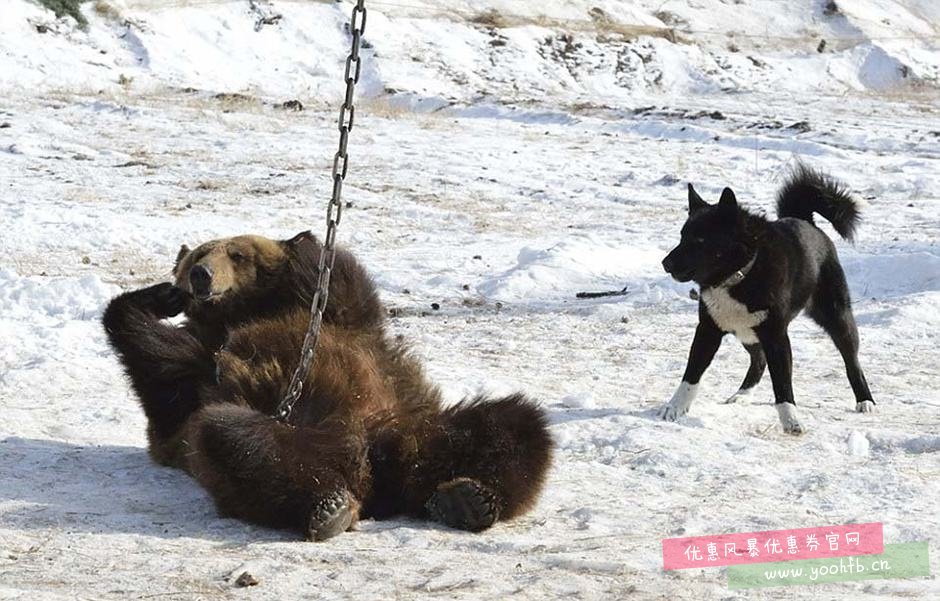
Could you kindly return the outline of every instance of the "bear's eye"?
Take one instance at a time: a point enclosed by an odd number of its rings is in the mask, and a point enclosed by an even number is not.
[[[237,250],[229,251],[229,256],[233,261],[237,262],[241,262],[246,258],[244,254]]]

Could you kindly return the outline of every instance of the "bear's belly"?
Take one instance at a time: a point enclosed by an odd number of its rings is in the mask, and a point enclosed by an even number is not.
[[[750,312],[746,305],[735,299],[729,293],[727,288],[710,288],[702,291],[701,297],[708,313],[722,331],[733,333],[743,344],[758,344],[758,339],[753,329],[765,321],[768,311],[764,310]]]

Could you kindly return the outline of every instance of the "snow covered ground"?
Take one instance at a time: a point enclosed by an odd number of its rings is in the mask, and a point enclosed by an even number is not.
[[[365,71],[340,238],[368,264],[394,314],[390,327],[409,338],[449,397],[523,390],[542,400],[550,415],[558,452],[545,493],[533,513],[474,536],[407,520],[370,522],[325,544],[300,543],[287,534],[217,517],[208,496],[187,476],[152,464],[145,452],[144,420],[97,323],[106,301],[121,290],[166,280],[178,246],[248,231],[283,238],[309,227],[319,233],[329,182],[348,3],[258,2],[283,18],[259,29],[247,2],[129,0],[86,4],[87,32],[25,0],[6,0],[0,24],[0,599],[448,598],[827,599],[940,598],[937,578],[729,592],[723,569],[662,572],[660,541],[664,537],[882,521],[886,543],[931,540],[933,574],[940,572],[936,541],[940,539],[940,194],[940,9],[930,0],[857,0],[826,15],[825,2],[756,0],[680,2],[567,2],[376,1],[369,14]],[[722,405],[744,375],[747,354],[728,338],[687,418],[664,424],[654,414],[678,384],[697,317],[688,287],[668,280],[658,263],[678,238],[689,180],[710,200],[729,184],[747,205],[772,213],[772,193],[797,157],[845,179],[868,204],[857,244],[837,243],[856,302],[864,365],[878,404],[876,414],[857,414],[839,356],[823,333],[804,317],[794,322],[795,390],[806,435],[789,437],[779,428],[768,377],[745,404]],[[578,301],[576,292],[623,288],[627,296]],[[246,569],[261,581],[249,591],[237,589],[233,579]],[[307,105],[302,113],[277,108],[293,98]]]

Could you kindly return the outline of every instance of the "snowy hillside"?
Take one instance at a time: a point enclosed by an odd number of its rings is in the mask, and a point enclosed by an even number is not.
[[[830,6],[821,0],[667,2],[651,0],[596,3],[583,0],[521,2],[412,0],[370,3],[366,41],[371,48],[364,93],[372,97],[386,94],[431,108],[446,103],[476,103],[484,99],[519,102],[552,99],[552,103],[602,105],[645,94],[661,95],[782,90],[795,94],[810,90],[832,92],[936,88],[940,80],[936,51],[940,31],[940,5],[929,0],[855,0]],[[0,56],[0,84],[6,89],[46,89],[116,93],[156,93],[168,88],[297,96],[329,104],[337,93],[337,62],[345,56],[344,27],[350,4],[321,1],[256,2],[254,12],[245,1],[100,0],[84,5],[90,27],[77,31],[71,18],[55,22],[52,13],[24,0],[9,0],[0,30],[5,38]]]
[[[543,401],[558,449],[546,491],[533,513],[474,536],[408,520],[371,522],[324,544],[300,543],[288,534],[218,518],[207,495],[186,475],[154,465],[146,456],[145,421],[98,323],[104,304],[119,291],[167,280],[178,246],[247,231],[282,238],[309,227],[319,234],[329,183],[350,3],[277,1],[112,0],[83,3],[86,29],[27,0],[4,0],[0,15],[0,583],[0,599],[578,598],[583,599],[940,599],[940,373],[940,4],[929,0],[790,1],[744,0],[565,2],[394,0],[370,3],[364,71],[340,239],[369,266],[392,313],[391,329],[409,339],[451,401],[476,392],[524,391]],[[807,434],[795,438],[780,431],[768,377],[744,403],[722,404],[745,374],[747,353],[727,338],[688,417],[666,424],[654,416],[678,384],[696,322],[696,302],[659,267],[685,216],[685,182],[691,181],[710,202],[729,184],[744,204],[769,212],[782,176],[798,157],[843,179],[867,204],[856,245],[836,241],[853,293],[862,342],[861,359],[879,406],[874,414],[857,415],[841,360],[827,337],[805,317],[793,322],[794,388]],[[723,569],[662,571],[661,538],[882,521],[887,543],[930,540],[932,577],[730,592]],[[578,291],[620,290],[627,295],[579,301]],[[261,584],[241,590],[233,580],[247,569]],[[283,108],[298,99],[306,111]]]

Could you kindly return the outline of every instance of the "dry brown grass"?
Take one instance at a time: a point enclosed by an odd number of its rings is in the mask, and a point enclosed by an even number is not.
[[[510,26],[510,22],[495,9],[491,9],[471,16],[466,20],[473,24],[489,28],[498,29],[506,28]]]
[[[97,0],[93,7],[94,11],[100,16],[107,19],[115,21],[122,20],[123,16],[119,10],[107,1],[103,0]]]
[[[685,42],[681,32],[673,28],[649,25],[628,24],[619,22],[600,9],[592,9],[589,13],[590,19],[578,20],[556,18],[543,15],[528,16],[510,15],[492,9],[487,11],[469,16],[451,12],[451,18],[465,19],[472,24],[491,29],[502,29],[514,27],[535,26],[551,29],[572,32],[589,32],[608,38],[615,37],[622,40],[630,40],[643,36],[648,36],[664,38],[674,42]]]

